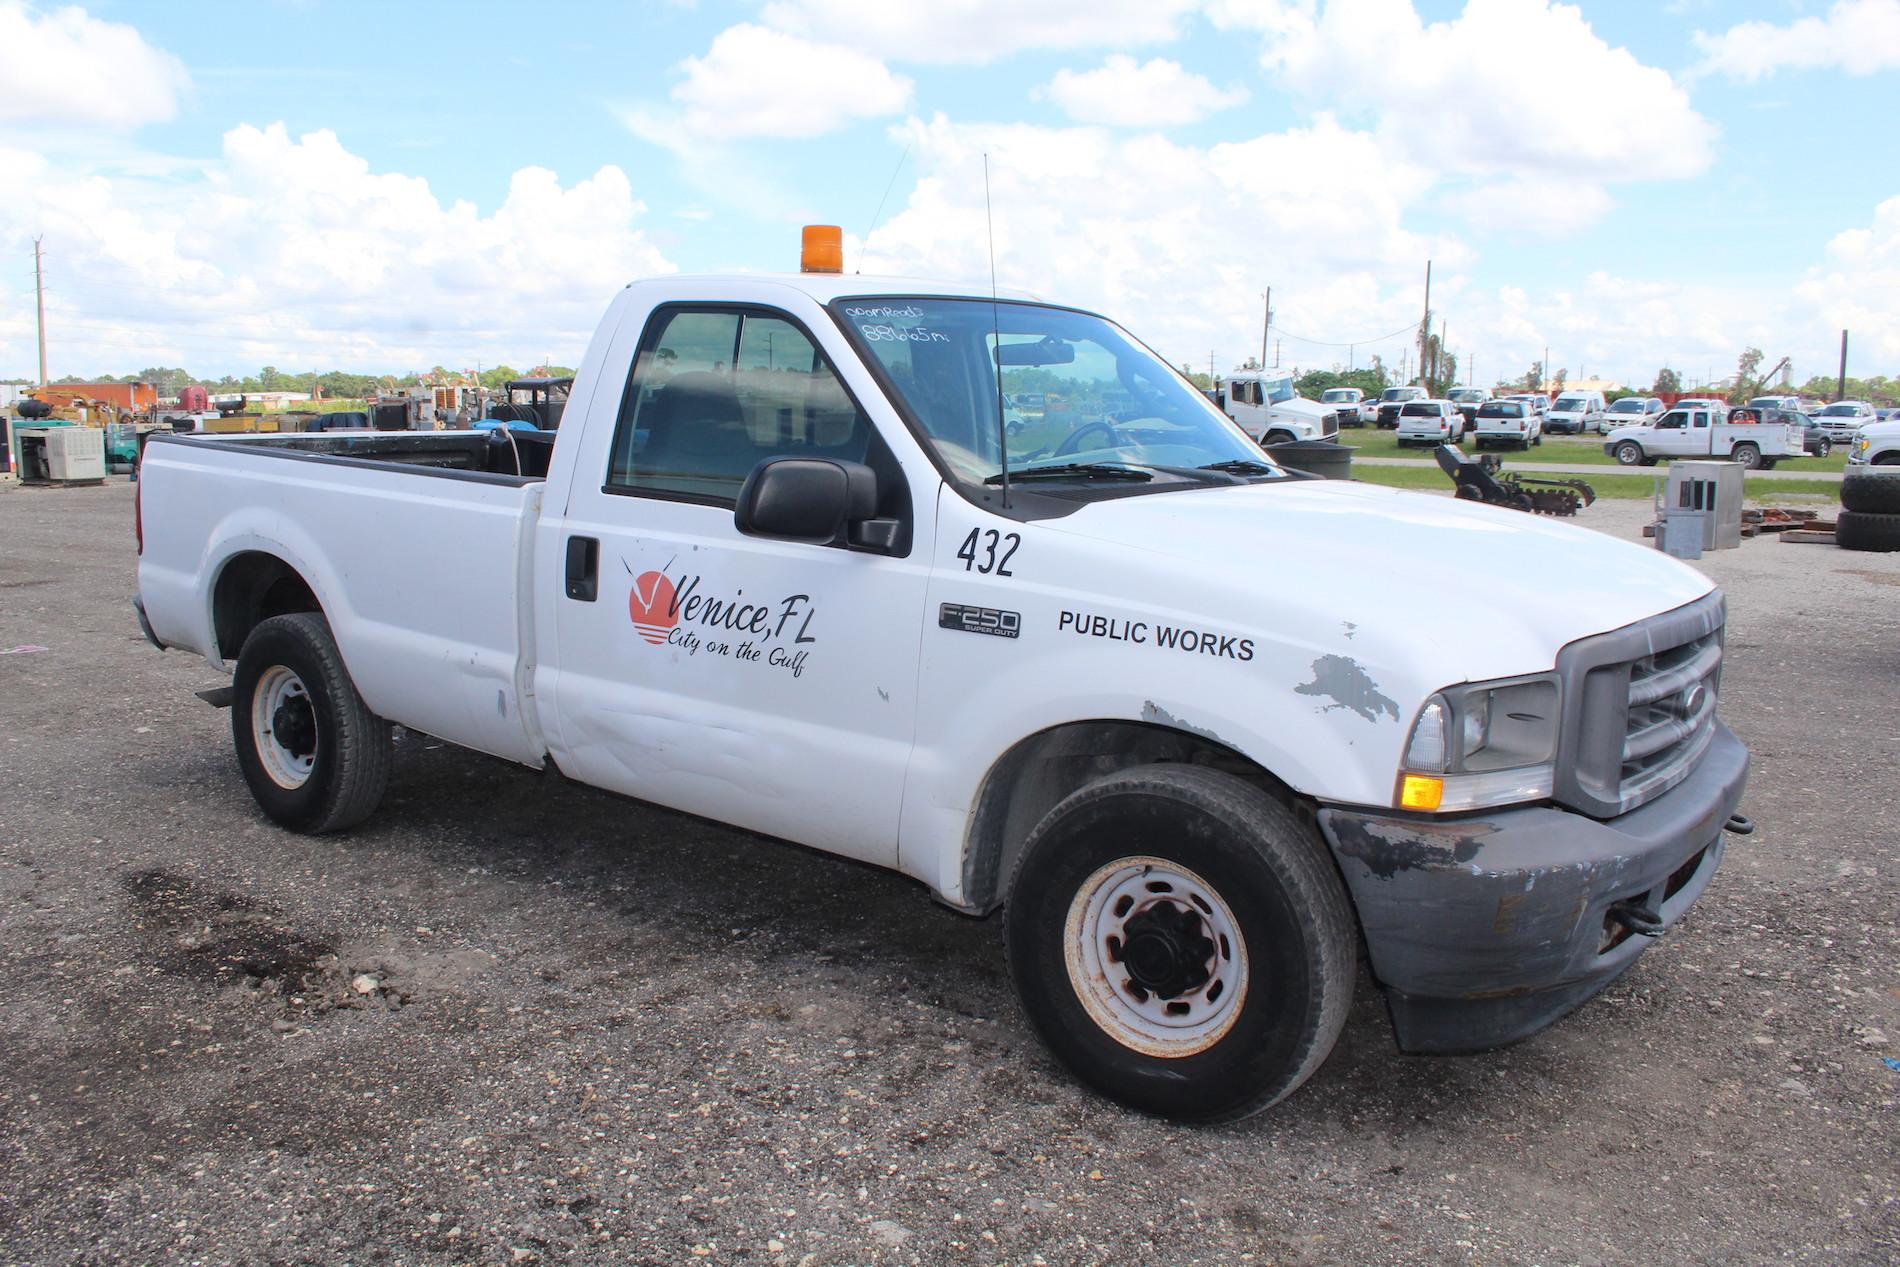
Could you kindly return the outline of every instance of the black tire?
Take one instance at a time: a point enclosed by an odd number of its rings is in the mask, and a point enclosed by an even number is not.
[[[312,834],[343,830],[363,822],[379,805],[388,783],[392,749],[390,725],[370,712],[350,679],[326,620],[318,613],[297,613],[269,618],[253,628],[239,655],[233,682],[232,727],[239,768],[265,815],[290,830]],[[261,682],[284,687],[282,698],[268,720],[261,715],[271,696],[258,700]],[[287,778],[272,774],[286,759],[309,762],[299,783],[294,768]]]
[[[1900,514],[1863,512],[1844,510],[1837,517],[1835,537],[1836,544],[1843,549],[1865,552],[1900,552]]]
[[[1731,450],[1730,459],[1747,470],[1760,469],[1763,461],[1759,447],[1752,442],[1736,443]]]
[[[1263,791],[1232,775],[1188,765],[1150,765],[1111,773],[1070,794],[1033,829],[1013,875],[1004,922],[1009,966],[1024,1011],[1046,1045],[1079,1079],[1130,1107],[1181,1120],[1225,1123],[1262,1111],[1294,1091],[1320,1066],[1336,1042],[1350,1004],[1357,952],[1355,917],[1330,857],[1319,837]],[[1129,966],[1124,982],[1084,971],[1090,949],[1118,944],[1090,933],[1111,925],[1132,932],[1149,912],[1192,926],[1192,946],[1208,951],[1196,970],[1195,950],[1166,952],[1169,970],[1211,971],[1212,975],[1185,992],[1141,991]],[[1201,1007],[1221,1025],[1194,1037],[1169,1039],[1174,1049],[1147,1053],[1115,1034],[1090,1010],[1157,1006],[1167,1009]],[[1156,863],[1205,886],[1218,905],[1190,905],[1171,889],[1155,892]],[[1114,893],[1108,881],[1119,864],[1126,883],[1154,893],[1129,906],[1125,895],[1088,917],[1087,896]],[[1160,938],[1149,927],[1119,945],[1155,947]],[[1207,939],[1229,918],[1232,939]],[[1221,1006],[1216,985],[1237,982]]]
[[[1821,437],[1817,442],[1811,454],[1819,458],[1827,458],[1831,453],[1831,442],[1825,437]]]
[[[1640,445],[1633,441],[1626,440],[1617,444],[1612,455],[1620,465],[1627,466],[1648,465],[1644,453]]]
[[[1778,459],[1772,458],[1763,458],[1760,462],[1759,469],[1769,471],[1775,469]]]
[[[1851,512],[1882,514],[1900,514],[1900,471],[1888,469],[1858,469],[1850,467],[1844,474],[1840,498],[1843,507]]]

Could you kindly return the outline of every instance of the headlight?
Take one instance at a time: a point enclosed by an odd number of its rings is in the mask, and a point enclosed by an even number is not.
[[[1408,740],[1395,799],[1400,809],[1452,812],[1550,797],[1554,784],[1554,762],[1560,719],[1560,692],[1554,674],[1449,688],[1431,697],[1421,709]]]

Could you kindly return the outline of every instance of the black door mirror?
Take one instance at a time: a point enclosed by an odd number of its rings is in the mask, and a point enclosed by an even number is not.
[[[781,457],[761,461],[745,479],[733,512],[740,533],[826,545],[837,540],[849,527],[873,520],[877,509],[877,478],[872,469],[861,463],[823,458]]]

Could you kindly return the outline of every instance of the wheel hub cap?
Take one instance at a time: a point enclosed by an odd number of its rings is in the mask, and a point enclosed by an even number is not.
[[[1102,866],[1076,889],[1064,929],[1064,956],[1072,988],[1089,1015],[1106,1034],[1127,1047],[1157,1057],[1180,1058],[1208,1049],[1230,1030],[1244,1007],[1249,981],[1248,957],[1236,917],[1221,896],[1200,877],[1173,862],[1153,857],[1127,857]]]

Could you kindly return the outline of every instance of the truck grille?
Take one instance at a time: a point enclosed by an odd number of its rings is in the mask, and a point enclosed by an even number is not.
[[[1344,422],[1346,417],[1344,413],[1336,411],[1326,415],[1322,423],[1322,434],[1320,438],[1330,440],[1336,438],[1338,433]]]
[[[1722,666],[1725,605],[1719,591],[1685,607],[1569,645],[1558,659],[1566,702],[1555,798],[1595,817],[1614,817],[1651,801],[1689,777],[1715,737],[1717,697]]]

